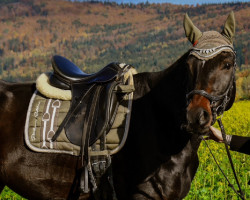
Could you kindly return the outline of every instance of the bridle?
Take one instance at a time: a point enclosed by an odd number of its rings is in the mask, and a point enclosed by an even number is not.
[[[188,103],[188,105],[190,101],[193,96],[197,94],[203,96],[209,100],[210,101],[210,105],[213,117],[212,124],[216,123],[216,117],[223,114],[229,101],[230,101],[230,95],[233,89],[235,82],[236,60],[236,53],[231,45],[222,45],[215,48],[209,49],[204,49],[192,48],[190,52],[190,54],[196,53],[199,57],[200,58],[204,58],[203,61],[203,66],[206,58],[209,58],[215,55],[216,55],[224,50],[230,50],[230,52],[233,52],[234,56],[234,63],[232,76],[230,80],[230,82],[226,90],[223,94],[215,96],[210,94],[204,90],[193,90],[186,95],[186,99]],[[226,179],[229,184],[229,185],[239,197],[243,200],[245,200],[243,191],[242,190],[239,183],[235,170],[229,150],[226,143],[226,134],[221,119],[217,120],[218,121],[222,134],[225,145],[226,150],[230,163],[235,179],[239,189],[239,191],[236,190],[229,180],[226,175],[221,168],[218,163],[209,146],[203,136],[200,138],[204,141],[208,148],[212,156],[223,175]],[[221,101],[221,103],[216,106],[217,102],[218,102]]]
[[[231,45],[222,45],[215,48],[209,49],[204,49],[192,48],[189,54],[194,53],[198,54],[200,58],[204,58],[204,63],[205,59],[213,56],[223,51],[224,50],[230,50],[230,52],[233,52],[235,58],[234,63],[232,76],[229,83],[228,87],[224,93],[220,95],[215,96],[210,94],[204,90],[193,90],[186,95],[186,99],[189,105],[189,103],[192,97],[196,94],[203,96],[209,100],[210,102],[210,106],[212,113],[213,118],[212,123],[213,124],[215,123],[216,119],[216,117],[223,114],[227,105],[230,100],[230,94],[233,89],[233,85],[235,81],[236,61],[236,53]],[[220,101],[221,101],[221,103],[217,105],[215,104]]]

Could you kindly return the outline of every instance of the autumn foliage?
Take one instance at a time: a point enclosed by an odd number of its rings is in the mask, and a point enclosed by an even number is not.
[[[249,30],[250,26],[249,17],[250,10],[249,3],[243,3],[185,6],[169,4],[124,4],[118,5],[114,3],[84,3],[59,0],[55,1],[43,0],[0,0],[0,78],[11,81],[17,81],[34,80],[42,71],[51,71],[51,57],[56,54],[64,56],[76,63],[81,69],[87,72],[95,72],[109,63],[115,61],[129,63],[136,67],[138,71],[159,71],[169,66],[191,46],[185,37],[182,24],[184,14],[188,13],[194,22],[202,31],[213,30],[221,31],[224,21],[231,10],[235,11],[237,26],[236,30],[235,47],[237,54],[237,62],[240,71],[244,69],[250,72],[248,62],[250,55],[247,49],[249,45]],[[239,75],[237,99],[249,98],[249,72],[246,76]]]

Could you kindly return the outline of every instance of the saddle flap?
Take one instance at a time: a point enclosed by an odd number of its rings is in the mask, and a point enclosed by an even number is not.
[[[111,82],[109,83],[100,85],[96,85],[90,88],[85,94],[81,104],[75,111],[68,122],[65,127],[66,134],[69,140],[74,144],[81,146],[82,144],[82,137],[86,137],[81,130],[85,130],[89,135],[89,145],[91,145],[102,135],[110,129],[114,120],[113,119],[118,107],[118,103],[116,93],[113,91],[117,83],[115,82]]]

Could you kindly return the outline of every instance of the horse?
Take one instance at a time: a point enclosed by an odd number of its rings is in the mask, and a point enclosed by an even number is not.
[[[209,128],[214,122],[217,116],[221,114],[232,106],[235,96],[235,80],[234,76],[236,63],[236,56],[231,42],[235,32],[235,25],[234,14],[231,12],[227,19],[222,33],[214,31],[201,32],[192,22],[186,13],[184,20],[184,28],[187,37],[194,47],[190,49],[168,68],[158,72],[146,72],[135,74],[134,79],[135,87],[129,132],[127,141],[122,150],[112,157],[112,170],[114,187],[117,200],[140,200],[147,199],[160,200],[164,199],[173,200],[182,199],[187,195],[199,164],[197,153],[202,137],[209,132]],[[0,81],[0,167],[0,193],[6,185],[27,199],[72,199],[71,192],[77,173],[75,169],[77,164],[77,157],[71,155],[51,153],[40,153],[29,150],[24,141],[24,129],[26,115],[30,99],[36,88],[35,83],[12,83]],[[107,194],[104,190],[102,199],[116,199]],[[92,194],[81,195],[81,199],[93,199]]]

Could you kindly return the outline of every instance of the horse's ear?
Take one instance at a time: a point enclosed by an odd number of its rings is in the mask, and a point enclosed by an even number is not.
[[[233,43],[233,38],[235,34],[235,20],[234,13],[232,10],[228,17],[225,23],[224,28],[221,34],[225,36],[228,40],[229,39],[230,42]]]
[[[231,89],[230,99],[226,106],[225,111],[229,110],[232,106],[235,100],[236,92],[236,84],[234,80],[232,91]]]
[[[187,12],[184,17],[184,19],[183,23],[186,36],[191,43],[195,46],[200,38],[201,38],[202,34],[202,32],[195,26],[194,25],[191,20],[187,14]]]

